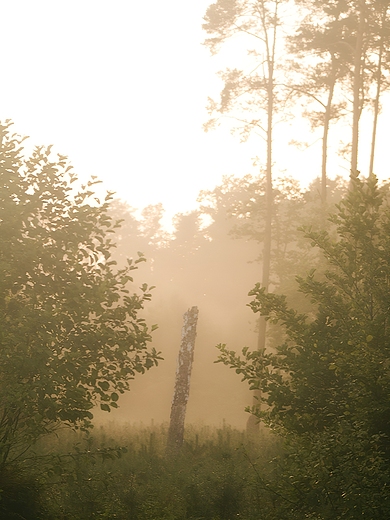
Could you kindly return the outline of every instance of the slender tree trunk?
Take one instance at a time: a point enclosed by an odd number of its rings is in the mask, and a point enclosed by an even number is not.
[[[189,395],[191,373],[194,354],[194,350],[196,334],[196,329],[198,317],[198,307],[193,307],[184,314],[183,318],[182,337],[178,360],[174,393],[171,410],[170,421],[167,443],[167,454],[173,454],[179,451],[183,443],[184,435],[184,427],[187,403]]]
[[[335,58],[332,54],[332,64],[329,87],[328,97],[327,104],[325,109],[324,126],[323,130],[322,149],[322,157],[321,180],[321,196],[322,204],[326,204],[327,190],[327,161],[328,141],[329,129],[331,117],[331,111],[336,80],[336,69]]]
[[[272,224],[273,202],[272,173],[272,135],[273,103],[273,81],[270,81],[269,87],[272,91],[268,104],[268,120],[267,133],[267,159],[266,182],[266,209],[265,226],[263,250],[262,285],[268,293],[270,278],[271,250],[272,238]],[[264,316],[260,316],[259,321],[258,339],[257,344],[257,349],[261,351],[266,348],[266,342],[267,322]],[[251,433],[256,433],[259,429],[259,421],[254,415],[250,415],[247,422],[247,431]],[[254,391],[253,406],[260,406],[261,390]]]
[[[387,15],[388,5],[386,5],[383,12],[381,22],[381,35],[380,42],[378,59],[377,78],[377,86],[376,95],[374,103],[374,115],[372,137],[370,158],[369,175],[372,175],[374,170],[374,163],[376,142],[377,126],[378,119],[379,113],[379,106],[381,90],[382,68],[382,64],[384,45],[384,27]]]
[[[268,292],[270,275],[271,253],[273,200],[272,173],[272,146],[273,118],[274,102],[273,98],[274,94],[273,75],[273,62],[270,68],[270,76],[268,84],[268,103],[267,126],[267,158],[266,181],[266,210],[265,231],[264,242],[263,263],[262,284]]]
[[[273,128],[274,98],[274,64],[276,41],[277,3],[276,2],[275,13],[275,20],[274,33],[272,45],[272,51],[268,46],[268,40],[266,37],[267,47],[268,80],[267,83],[267,154],[266,177],[266,190],[265,194],[266,204],[265,229],[264,233],[263,256],[262,279],[262,285],[267,292],[269,288],[271,259],[272,229],[273,199],[272,174],[272,150]],[[266,339],[267,323],[264,316],[260,316],[259,323],[258,341],[257,346],[258,350],[263,350],[266,346]],[[250,415],[247,422],[247,431],[256,433],[259,429],[259,421],[254,415]],[[254,393],[253,406],[260,406],[259,399],[261,395],[260,389]]]
[[[363,72],[362,61],[363,63],[363,47],[365,23],[365,0],[359,0],[358,17],[358,23],[354,56],[353,89],[353,112],[352,135],[351,168],[351,173],[356,174],[358,170],[358,155],[359,133],[359,124],[362,108],[362,92],[363,80],[362,76]]]

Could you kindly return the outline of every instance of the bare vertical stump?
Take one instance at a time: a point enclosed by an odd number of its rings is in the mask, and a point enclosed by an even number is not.
[[[177,366],[174,393],[171,410],[167,444],[167,452],[170,453],[179,451],[183,443],[184,433],[184,427],[187,403],[189,395],[191,373],[194,354],[194,350],[196,334],[196,329],[198,317],[198,307],[193,307],[184,314],[183,318],[182,337]]]

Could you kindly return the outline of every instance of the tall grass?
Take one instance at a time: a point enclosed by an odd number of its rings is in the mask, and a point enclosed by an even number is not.
[[[44,442],[36,455],[42,462],[41,472],[37,473],[35,481],[39,488],[39,499],[40,511],[29,518],[56,520],[116,519],[121,520],[189,520],[274,519],[274,495],[266,483],[272,476],[269,461],[279,453],[278,440],[263,431],[256,437],[249,437],[246,433],[224,425],[220,428],[190,424],[186,429],[185,440],[182,450],[174,456],[167,456],[165,451],[168,425],[121,425],[109,424],[94,429],[87,437],[75,432],[63,431]]]

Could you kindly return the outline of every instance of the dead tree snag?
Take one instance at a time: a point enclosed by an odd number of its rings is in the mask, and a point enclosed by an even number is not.
[[[190,387],[190,381],[194,352],[198,314],[198,307],[193,307],[184,314],[183,319],[182,335],[177,367],[174,393],[171,410],[169,432],[168,430],[167,451],[171,453],[179,450],[183,444],[185,416]]]

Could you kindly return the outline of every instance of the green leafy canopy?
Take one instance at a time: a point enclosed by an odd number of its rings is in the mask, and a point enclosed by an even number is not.
[[[93,416],[91,410],[97,402],[106,411],[117,405],[119,395],[129,388],[129,382],[137,372],[141,373],[158,363],[159,355],[149,345],[151,338],[149,330],[139,313],[151,296],[147,285],[143,284],[139,294],[131,294],[128,287],[137,263],[144,260],[141,253],[135,262],[129,260],[126,267],[116,270],[110,254],[114,244],[111,237],[119,223],[112,220],[108,212],[111,193],[101,203],[94,195],[95,178],[77,190],[77,179],[65,156],[54,156],[50,148],[37,147],[27,158],[21,137],[10,133],[10,121],[0,125],[0,358],[0,455],[4,463],[11,451],[34,440],[60,422],[75,426],[88,426]]]
[[[259,283],[250,293],[254,298],[250,305],[253,311],[261,313],[267,319],[284,327],[285,341],[272,351],[251,352],[245,348],[243,358],[221,346],[220,360],[234,368],[254,387],[262,389],[266,409],[257,412],[261,418],[288,431],[302,432],[319,431],[347,417],[364,420],[373,433],[390,435],[390,382],[389,371],[390,349],[389,337],[390,279],[390,212],[387,186],[379,187],[375,175],[363,181],[354,175],[351,180],[351,189],[339,205],[337,213],[329,218],[336,225],[337,235],[333,240],[328,232],[316,232],[306,229],[305,234],[315,247],[320,249],[327,262],[327,270],[321,275],[313,270],[305,277],[297,278],[299,289],[311,302],[312,312],[301,314],[289,307],[284,296],[265,292]]]
[[[349,191],[330,218],[335,227],[336,233],[305,231],[306,238],[321,252],[326,262],[323,272],[310,271],[306,277],[297,278],[298,288],[311,303],[311,309],[303,314],[290,307],[284,295],[268,293],[258,283],[250,293],[253,298],[250,308],[283,329],[282,339],[275,348],[268,347],[254,352],[245,347],[240,355],[221,344],[219,360],[232,368],[255,389],[260,390],[258,406],[251,407],[250,411],[285,439],[285,456],[276,467],[281,471],[280,490],[288,510],[284,518],[388,518],[390,509],[388,488],[390,447],[390,343],[389,328],[390,288],[390,213],[388,184],[380,187],[374,175],[364,180],[352,175]]]

